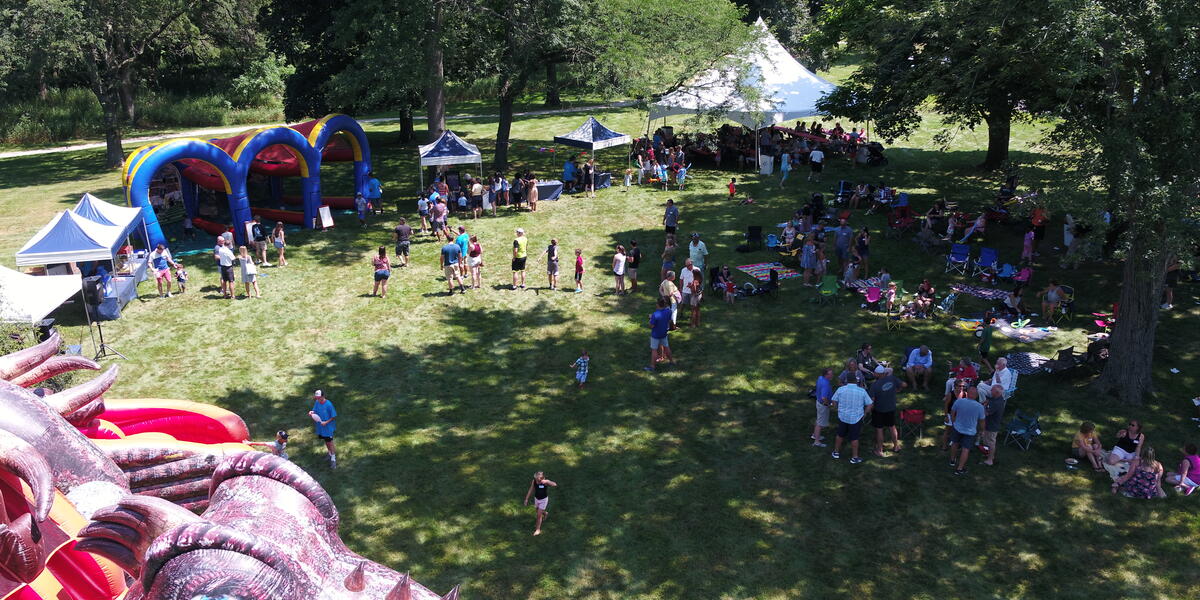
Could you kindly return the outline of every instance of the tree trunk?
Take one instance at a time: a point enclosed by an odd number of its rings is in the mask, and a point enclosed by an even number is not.
[[[114,168],[120,166],[124,160],[122,133],[122,105],[120,97],[115,86],[111,85],[97,84],[99,88],[93,90],[102,108],[106,144],[105,167]]]
[[[1009,158],[1009,145],[1011,129],[1012,109],[1009,105],[1003,104],[990,109],[986,114],[985,119],[988,129],[988,145],[986,157],[978,168],[986,170],[994,170],[1000,168]]]
[[[493,171],[504,173],[507,169],[509,142],[513,117],[513,108],[516,94],[512,93],[510,85],[510,91],[500,96],[499,113],[499,120],[496,139]]]
[[[1110,357],[1102,373],[1091,386],[1097,393],[1114,395],[1125,404],[1140,405],[1153,393],[1152,370],[1156,331],[1159,318],[1159,307],[1168,260],[1161,246],[1150,234],[1140,234],[1133,237],[1123,268],[1122,287],[1119,297],[1119,314],[1110,338]]]
[[[557,64],[552,61],[547,61],[545,65],[546,87],[544,107],[554,109],[562,107],[562,101],[560,95],[560,86],[557,75]]]
[[[406,105],[400,111],[399,120],[400,118],[399,140],[402,144],[406,144],[412,141],[414,137],[414,121],[412,107]]]
[[[427,125],[430,141],[434,140],[446,129],[445,114],[445,93],[444,54],[441,45],[441,34],[444,22],[444,13],[441,1],[434,1],[431,7],[431,17],[426,34],[424,50],[427,74],[427,86],[425,92],[427,108]]]
[[[120,76],[119,93],[123,119],[125,123],[131,125],[136,122],[135,95],[132,72],[132,65],[120,69]]]

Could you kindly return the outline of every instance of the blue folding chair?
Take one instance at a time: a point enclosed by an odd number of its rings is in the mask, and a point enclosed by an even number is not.
[[[903,207],[909,205],[909,196],[907,192],[901,192],[898,196],[896,201],[894,207]]]
[[[970,259],[970,250],[969,246],[961,244],[952,244],[951,250],[947,257],[945,273],[956,272],[965,275]]]
[[[768,234],[766,242],[766,247],[770,249],[776,248],[780,244],[778,237],[774,234]]]
[[[1015,275],[1017,271],[1015,267],[1008,263],[1004,263],[1000,268],[997,274],[997,278],[1002,279],[1011,279]]]
[[[972,276],[977,276],[985,272],[989,269],[995,269],[998,262],[998,252],[994,249],[986,247],[981,247],[979,257],[974,260],[973,267]]]

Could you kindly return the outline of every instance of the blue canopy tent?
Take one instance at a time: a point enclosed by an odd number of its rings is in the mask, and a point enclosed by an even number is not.
[[[149,239],[146,233],[142,210],[138,208],[118,206],[101,200],[89,193],[85,193],[72,211],[76,214],[94,222],[104,225],[120,227],[125,231],[125,236],[130,235],[140,227],[145,239]]]
[[[420,179],[422,189],[424,189],[423,178],[423,167],[479,163],[480,175],[482,179],[482,155],[477,146],[466,142],[448,129],[435,142],[419,147],[420,165],[422,167]]]
[[[16,253],[17,266],[59,264],[64,263],[112,260],[117,250],[124,242],[127,231],[122,227],[97,223],[84,218],[71,211],[64,211],[57,215]]]
[[[554,137],[554,143],[588,150],[594,159],[597,151],[602,149],[631,143],[631,136],[613,131],[606,127],[593,117],[589,116],[587,120],[578,128],[567,134]],[[571,158],[564,166],[564,178],[571,178],[566,169],[571,165]],[[607,187],[608,183],[598,182],[596,188]],[[603,181],[607,181],[609,176],[605,173]],[[596,177],[600,179],[600,173]]]

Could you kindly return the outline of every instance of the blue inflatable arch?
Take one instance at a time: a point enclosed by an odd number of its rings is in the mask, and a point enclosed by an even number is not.
[[[124,181],[127,201],[130,206],[142,208],[149,247],[168,243],[149,200],[149,189],[151,181],[160,168],[175,161],[190,159],[199,160],[209,165],[221,176],[235,223],[251,219],[246,188],[246,178],[238,164],[221,148],[207,141],[196,138],[183,138],[141,148],[135,151],[126,162]],[[244,232],[237,237],[244,244]]]

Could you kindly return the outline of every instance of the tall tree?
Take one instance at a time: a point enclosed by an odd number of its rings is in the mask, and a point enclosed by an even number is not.
[[[1064,75],[1059,113],[1062,118],[1055,139],[1067,149],[1063,165],[1073,171],[1082,191],[1092,192],[1100,182],[1104,196],[1102,202],[1124,231],[1119,250],[1123,257],[1119,317],[1111,335],[1110,359],[1093,385],[1098,392],[1114,395],[1129,404],[1140,404],[1153,393],[1152,369],[1161,294],[1168,264],[1177,257],[1192,253],[1199,237],[1194,226],[1200,216],[1200,167],[1195,158],[1200,150],[1200,110],[1200,14],[1193,0],[1075,0],[1068,10],[1071,51],[1050,58]],[[1086,197],[1077,209],[1095,213],[1095,198]]]
[[[1007,161],[1012,121],[1047,111],[1046,100],[1053,98],[1053,80],[1046,58],[1060,52],[1068,36],[1055,23],[1063,16],[1052,8],[1055,3],[1042,0],[851,0],[826,7],[808,44],[831,49],[844,43],[847,50],[860,53],[859,65],[847,81],[818,106],[826,112],[859,121],[874,120],[876,130],[885,140],[908,136],[922,123],[921,110],[928,103],[941,114],[948,127],[939,138],[948,145],[955,131],[986,124],[988,131],[987,154],[980,168],[995,169]]]

